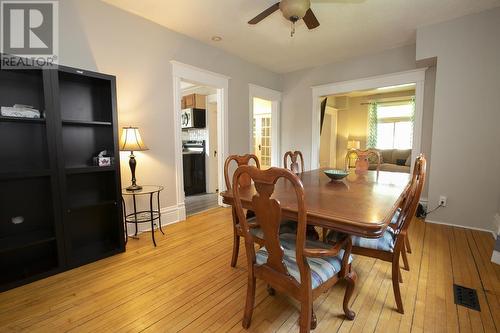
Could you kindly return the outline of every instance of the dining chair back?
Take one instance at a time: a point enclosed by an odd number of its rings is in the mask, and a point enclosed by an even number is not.
[[[375,157],[377,162],[377,171],[380,171],[381,157],[379,150],[373,149],[362,150],[356,149],[350,149],[346,155],[345,162],[345,166],[346,170],[349,169],[349,165],[351,156],[354,155],[356,156],[355,169],[357,171],[366,171],[369,169],[370,161],[370,157]]]
[[[425,181],[426,171],[426,160],[423,154],[420,154],[415,161],[412,178],[405,190],[397,210],[384,234],[379,239],[370,239],[356,236],[352,237],[353,248],[351,253],[375,258],[392,263],[392,277],[393,289],[398,312],[404,313],[399,283],[402,283],[402,276],[400,270],[400,256],[402,256],[405,264],[405,268],[408,269],[405,247],[408,229],[415,215]],[[328,241],[335,241],[338,237],[337,233],[332,232],[327,237]]]
[[[284,154],[284,168],[285,168],[292,171],[292,172],[296,174],[304,172],[304,159],[301,151],[289,151]],[[300,157],[300,167],[298,160]],[[290,160],[290,164],[288,164],[288,160]]]
[[[262,279],[268,283],[272,289],[289,294],[301,303],[300,332],[307,332],[316,326],[316,321],[312,307],[313,300],[343,277],[349,282],[344,299],[344,312],[348,318],[353,319],[355,314],[349,309],[348,304],[353,291],[356,274],[350,270],[350,238],[346,236],[334,246],[319,242],[306,240],[307,214],[305,204],[304,188],[300,179],[290,170],[279,168],[271,168],[267,170],[261,170],[252,166],[240,166],[235,172],[233,178],[233,184],[240,184],[241,177],[248,176],[254,183],[255,193],[252,198],[252,209],[255,213],[257,222],[263,231],[261,238],[263,247],[256,252],[255,245],[257,236],[253,233],[245,218],[240,192],[241,186],[233,186],[234,205],[238,219],[242,225],[241,229],[244,237],[248,264],[248,285],[243,327],[247,329],[250,325],[255,299],[255,288],[256,278]],[[287,182],[290,186],[290,193],[295,197],[298,210],[298,222],[296,234],[280,234],[280,225],[282,218],[280,202],[272,196],[277,181]]]
[[[303,155],[301,151],[289,151],[284,154],[284,168],[290,170],[295,174],[299,174],[305,171],[304,164],[304,160]],[[319,240],[319,235],[314,226],[307,226],[307,239]],[[323,228],[323,238],[326,235],[327,229]],[[299,163],[299,158],[300,160],[300,166]]]
[[[400,216],[397,223],[398,227],[396,230],[400,233],[403,232],[407,232],[408,228],[416,213],[425,181],[426,175],[426,159],[421,153],[417,158],[415,163],[411,181],[408,190],[407,188],[408,193],[406,197],[405,203],[405,207],[402,208]]]
[[[224,165],[224,174],[225,184],[228,191],[232,190],[232,185],[231,183],[232,177],[230,177],[230,169],[232,162],[236,163],[237,168],[242,165],[249,165],[252,161],[259,170],[260,168],[260,162],[257,156],[253,154],[246,154],[244,155],[231,155],[226,158]],[[242,176],[240,182],[242,186],[250,185],[251,182],[249,176]]]
[[[232,177],[230,177],[230,169],[232,164],[236,164],[236,168],[243,165],[249,165],[253,162],[255,164],[256,168],[260,169],[260,162],[257,156],[252,154],[248,154],[244,155],[231,155],[226,158],[224,165],[224,175],[225,183],[227,191],[231,191],[232,187]],[[234,207],[233,205],[232,209],[233,229],[233,246],[231,264],[232,268],[236,266],[239,253],[241,230]],[[246,175],[241,177],[239,181],[241,186],[247,186],[251,184],[251,179]],[[246,215],[248,219],[249,217],[253,216],[253,212],[247,211]]]

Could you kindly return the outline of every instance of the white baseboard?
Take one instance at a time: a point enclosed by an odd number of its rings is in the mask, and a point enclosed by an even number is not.
[[[168,207],[161,208],[161,214],[162,226],[165,226],[171,224],[180,222],[186,220],[185,206],[183,202],[181,204]],[[151,227],[150,223],[139,223],[138,226],[138,233],[146,232],[147,231],[151,231]],[[127,223],[128,231],[128,236],[135,234],[135,223]],[[156,220],[156,225],[155,229],[158,229],[158,224]]]
[[[435,224],[443,225],[461,228],[466,229],[481,231],[483,232],[487,232],[491,234],[493,238],[496,238],[496,234],[491,230],[487,230],[487,229],[473,227],[469,226],[465,226],[447,223],[439,221],[432,220],[426,219],[425,222]]]
[[[500,215],[498,212],[494,217],[494,227],[495,227],[498,234],[500,234]]]
[[[492,262],[500,265],[500,252],[496,251],[493,251],[492,257],[491,260]]]

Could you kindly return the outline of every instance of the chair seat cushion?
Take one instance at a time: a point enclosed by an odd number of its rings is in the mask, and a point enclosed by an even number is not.
[[[395,234],[392,228],[388,227],[384,233],[381,238],[367,238],[356,236],[352,236],[352,242],[353,246],[384,251],[389,252],[393,252],[395,243]],[[330,231],[327,236],[327,242],[336,242],[340,238],[340,234],[334,231]],[[400,213],[398,210],[391,220],[391,224],[396,224]]]
[[[290,220],[286,220],[281,223],[279,233],[282,234],[288,233],[291,234],[296,234],[297,230],[297,222]],[[264,238],[264,234],[261,228],[257,227],[258,228],[250,228],[250,232],[251,232],[253,236],[263,239]],[[307,233],[306,237],[310,240],[317,240],[317,235],[312,235],[314,234]],[[247,219],[248,222],[251,223],[255,221],[255,217],[252,217]]]
[[[313,258],[306,258],[310,267],[311,275],[312,289],[316,288],[336,275],[340,272],[342,259],[344,254],[344,250],[340,250],[339,254],[333,257]],[[296,235],[289,233],[280,234],[280,242],[284,252],[283,261],[290,275],[300,282],[300,274],[296,260]],[[268,253],[265,247],[261,247],[256,254],[256,263],[260,265],[267,263]],[[306,248],[322,248],[326,249],[331,248],[331,245],[316,241],[306,240]],[[349,263],[352,263],[352,256],[350,256]]]

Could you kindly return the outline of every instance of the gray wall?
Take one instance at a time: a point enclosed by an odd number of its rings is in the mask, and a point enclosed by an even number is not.
[[[144,141],[150,147],[149,151],[137,154],[138,165],[137,174],[138,181],[143,184],[161,184],[166,186],[167,190],[163,196],[162,207],[167,207],[175,204],[174,141],[173,107],[171,65],[169,61],[175,60],[232,77],[229,84],[229,153],[242,153],[247,151],[249,146],[248,129],[248,84],[253,83],[281,91],[281,76],[244,61],[223,51],[169,30],[159,25],[96,0],[65,0],[60,2],[60,64],[117,75],[118,108],[120,125],[139,125]],[[130,175],[127,153],[121,154],[123,184],[128,184]]]
[[[429,216],[429,220],[484,229],[493,230],[493,216],[499,210],[500,168],[500,104],[498,100],[500,85],[500,7],[489,11],[418,29],[416,60],[437,57],[437,66],[432,138],[432,162],[429,195],[430,204],[436,204],[440,194],[448,195],[448,206]]]
[[[298,71],[283,75],[283,95],[282,120],[282,151],[293,150],[300,150],[305,154],[306,165],[310,165],[310,157],[312,142],[311,124],[312,86],[398,72],[416,68],[415,53],[415,45],[387,50],[383,52],[352,59],[345,61],[326,65],[315,68]],[[424,108],[422,138],[422,151],[430,158],[432,125],[433,101],[433,92],[435,72],[435,68],[430,68],[426,74],[426,86],[424,100]],[[422,197],[426,197],[425,191]]]

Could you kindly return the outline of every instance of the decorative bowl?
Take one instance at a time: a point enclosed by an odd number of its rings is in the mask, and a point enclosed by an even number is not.
[[[349,175],[349,172],[345,170],[337,169],[326,169],[328,170],[324,170],[324,172],[330,179],[335,180],[340,180],[344,178]]]

